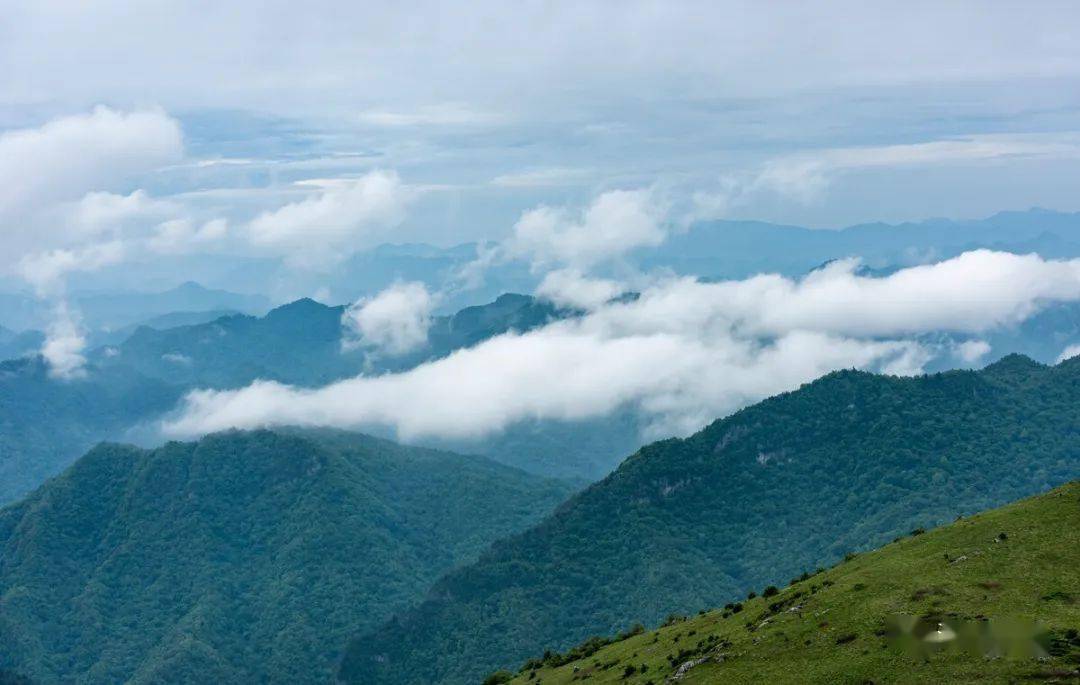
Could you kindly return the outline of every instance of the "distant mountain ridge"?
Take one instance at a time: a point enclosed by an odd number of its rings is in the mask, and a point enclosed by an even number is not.
[[[320,683],[329,681],[347,636],[361,626],[372,627],[419,596],[439,573],[474,557],[492,541],[536,521],[566,496],[568,487],[479,458],[402,446],[361,435],[338,431],[231,432],[209,436],[196,443],[170,443],[151,451],[113,444],[100,445],[27,498],[0,511],[0,668],[29,676],[38,682],[271,682]]]
[[[263,296],[235,293],[220,289],[207,288],[193,281],[189,281],[169,289],[157,292],[140,292],[124,290],[114,290],[99,292],[77,292],[71,296],[73,308],[77,311],[82,326],[92,332],[111,332],[178,312],[236,311],[251,314],[262,314],[271,308],[270,300]],[[52,318],[52,305],[28,294],[12,293],[0,293],[0,324],[16,330],[44,330]]]
[[[476,563],[448,574],[431,589],[426,602],[354,641],[340,673],[344,681],[368,685],[473,682],[494,668],[518,662],[547,648],[562,650],[592,634],[612,634],[637,620],[654,625],[670,612],[690,612],[724,603],[842,558],[845,553],[876,546],[917,527],[941,523],[1064,483],[1080,475],[1080,358],[1050,368],[1013,354],[979,371],[956,371],[910,379],[844,370],[737,412],[684,440],[665,440],[641,448],[608,477],[584,490],[531,530],[497,544]]]
[[[0,504],[20,496],[57,472],[100,439],[124,437],[128,431],[172,408],[186,391],[197,387],[235,388],[261,378],[311,387],[361,373],[403,369],[509,330],[525,331],[548,322],[553,317],[565,315],[553,306],[522,295],[504,295],[488,305],[467,308],[452,316],[435,318],[427,347],[408,356],[370,360],[363,349],[342,350],[342,306],[331,307],[306,298],[271,310],[265,316],[229,315],[207,322],[159,330],[144,326],[119,345],[105,345],[89,353],[86,377],[67,380],[51,379],[45,362],[37,356],[0,363]],[[510,437],[502,456],[522,455],[522,466],[536,460]],[[605,466],[623,450],[621,443],[608,449]],[[568,470],[565,474],[581,478],[583,471]],[[573,431],[564,440],[577,440]]]

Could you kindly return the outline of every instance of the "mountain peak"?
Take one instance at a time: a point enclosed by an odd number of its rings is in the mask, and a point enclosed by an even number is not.
[[[1032,374],[1047,370],[1048,367],[1023,354],[1017,353],[1010,353],[985,367],[983,373],[997,378],[1021,376],[1028,377]]]
[[[305,297],[277,307],[268,312],[265,318],[270,319],[284,319],[307,316],[322,313],[336,309],[340,309],[340,307],[332,307],[318,302],[308,297]]]

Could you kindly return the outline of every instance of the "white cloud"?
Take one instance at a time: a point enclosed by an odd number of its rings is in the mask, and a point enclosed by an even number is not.
[[[609,279],[591,278],[574,269],[560,269],[548,273],[537,287],[536,295],[559,305],[589,310],[597,308],[626,291],[623,283]]]
[[[161,110],[140,110],[125,112],[97,106],[91,113],[58,118],[38,128],[14,130],[0,133],[0,217],[4,218],[7,231],[19,228],[10,225],[11,219],[53,203],[79,198],[89,191],[104,190],[133,176],[178,160],[182,154],[182,138],[179,124]]]
[[[667,233],[664,225],[665,209],[652,190],[614,190],[600,194],[578,217],[565,209],[542,206],[524,213],[513,228],[513,235],[506,247],[510,255],[530,258],[537,266],[553,263],[586,268],[601,262],[612,260],[629,251],[639,247],[657,246],[665,240]]]
[[[870,336],[904,335],[927,331],[978,332],[1024,320],[1047,301],[1074,301],[1080,298],[1080,260],[1045,260],[1038,256],[976,250],[946,261],[903,269],[883,278],[856,276],[857,260],[840,260],[797,281],[774,275],[761,275],[742,281],[695,285],[725,302],[724,314],[734,326],[750,334],[773,335],[793,330],[815,330],[847,335]]]
[[[127,253],[127,248],[122,241],[110,241],[73,249],[58,249],[24,256],[17,265],[18,272],[22,278],[32,285],[40,296],[46,297],[54,296],[63,292],[67,273],[93,271],[122,262]]]
[[[992,348],[990,344],[986,341],[977,339],[964,341],[956,345],[954,349],[954,353],[956,357],[965,363],[970,364],[974,364],[978,362],[991,352]]]
[[[103,191],[89,192],[69,208],[68,223],[72,228],[76,238],[83,237],[91,238],[107,234],[119,234],[126,223],[133,220],[165,216],[181,210],[176,203],[151,197],[142,189],[124,195]]]
[[[40,353],[49,366],[50,376],[68,381],[85,375],[84,367],[86,360],[83,354],[86,346],[86,340],[80,328],[76,315],[71,312],[65,302],[61,301],[54,310],[54,319],[47,329],[46,337]]]
[[[491,185],[509,188],[524,188],[547,187],[579,184],[590,175],[591,171],[586,169],[565,167],[549,167],[499,175],[491,180]]]
[[[228,231],[227,222],[223,219],[212,219],[197,226],[190,218],[180,218],[163,222],[156,227],[155,232],[148,240],[148,246],[153,251],[166,254],[181,254],[188,253],[200,247],[204,248],[225,238]]]
[[[1080,159],[1080,134],[1060,133],[966,135],[947,139],[895,145],[830,148],[779,156],[765,161],[757,167],[721,175],[709,188],[700,188],[692,192],[686,221],[727,218],[732,210],[775,195],[807,206],[820,203],[833,183],[840,175],[871,170],[966,164],[1030,158],[1057,159]]]
[[[496,431],[526,417],[572,419],[604,415],[627,403],[638,402],[647,414],[663,418],[667,428],[683,432],[746,401],[786,389],[838,366],[867,366],[903,351],[902,343],[849,341],[812,333],[792,334],[764,348],[733,340],[707,342],[666,333],[609,337],[576,323],[562,322],[525,335],[504,335],[404,373],[351,379],[316,390],[302,390],[264,381],[237,391],[198,391],[187,396],[183,415],[166,427],[170,433],[189,434],[226,428],[280,423],[347,426],[392,425],[404,440],[427,435],[470,437]]]
[[[765,275],[740,281],[705,283],[686,278],[658,282],[644,289],[637,301],[609,303],[580,318],[557,322],[526,334],[506,334],[403,373],[348,379],[320,389],[299,389],[263,382],[240,390],[192,392],[166,430],[180,434],[280,423],[321,424],[349,427],[388,425],[406,439],[428,435],[456,437],[488,434],[525,418],[576,419],[601,416],[623,405],[637,406],[659,433],[686,433],[749,402],[795,387],[830,370],[854,367],[901,374],[919,373],[932,352],[907,336],[940,330],[975,332],[1015,323],[1052,300],[1080,301],[1080,261],[1048,261],[1036,257],[977,251],[937,264],[904,269],[882,279],[856,276],[851,263],[839,263],[798,280]]]
[[[373,171],[357,179],[341,179],[323,187],[310,197],[261,214],[247,225],[247,238],[254,247],[281,255],[290,265],[303,268],[329,268],[362,247],[369,247],[388,237],[388,231],[401,222],[410,195],[395,172]]]
[[[1080,344],[1071,344],[1064,349],[1057,358],[1056,363],[1060,363],[1068,359],[1070,359],[1080,354]]]
[[[1010,134],[976,135],[909,144],[828,149],[785,156],[767,162],[759,172],[745,183],[744,193],[767,190],[807,203],[818,202],[838,174],[876,169],[985,162],[1010,158],[1038,157],[1060,159],[1080,159],[1080,136],[1070,133],[1056,134]]]
[[[419,349],[427,343],[432,311],[438,299],[430,293],[422,282],[394,283],[373,297],[359,301],[347,309],[343,315],[343,324],[352,337],[346,338],[346,345],[370,347],[389,355],[400,355]]]
[[[369,110],[361,113],[359,118],[362,123],[376,126],[393,127],[436,126],[471,126],[496,124],[504,121],[504,117],[498,113],[483,111],[462,103],[443,103],[436,105],[426,105],[407,111]]]

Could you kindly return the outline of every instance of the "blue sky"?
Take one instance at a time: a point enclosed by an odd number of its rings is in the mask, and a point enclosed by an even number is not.
[[[216,208],[235,221],[295,198],[295,181],[356,176],[375,168],[392,170],[419,192],[394,236],[444,244],[506,235],[521,212],[539,203],[580,204],[603,190],[658,185],[679,202],[697,192],[721,195],[711,214],[829,227],[874,220],[898,221],[936,216],[971,217],[1036,205],[1066,210],[1080,209],[1074,189],[1080,177],[1080,27],[1080,12],[1074,3],[819,3],[605,3],[328,3],[8,2],[0,12],[0,128],[28,129],[105,104],[122,112],[155,106],[180,123],[184,140],[181,160],[106,189],[117,193],[143,188],[157,196],[214,189]],[[766,164],[812,164],[840,149],[912,145],[957,140],[950,151],[896,150],[890,161],[870,164],[835,158],[808,180],[797,170],[760,185],[752,180]]]
[[[427,242],[444,246],[483,240],[507,241],[528,213],[545,206],[571,217],[610,192],[648,193],[658,222],[678,226],[709,219],[755,219],[830,229],[868,221],[897,222],[931,217],[972,218],[1033,206],[1080,211],[1080,10],[1074,3],[868,3],[644,2],[298,3],[241,2],[6,2],[0,10],[0,225],[7,249],[0,259],[0,280],[55,298],[72,274],[117,272],[125,264],[208,254],[279,260],[295,271],[330,271],[343,256],[387,242]]]
[[[794,280],[775,274],[716,284],[623,268],[621,257],[657,246],[694,221],[755,219],[829,229],[860,222],[981,217],[1012,208],[1080,209],[1080,5],[1070,2],[512,2],[89,2],[7,0],[0,10],[0,282],[32,292],[53,315],[42,351],[58,378],[84,374],[86,339],[70,294],[81,275],[117,274],[147,288],[192,279],[192,265],[220,264],[242,289],[248,273],[228,262],[236,257],[271,265],[267,295],[279,303],[306,294],[337,302],[355,298],[322,287],[351,254],[385,243],[496,241],[437,286],[395,282],[359,295],[345,320],[366,341],[391,353],[424,345],[432,311],[477,287],[493,264],[524,263],[539,295],[590,313],[524,336],[500,336],[461,355],[394,376],[343,380],[299,401],[291,389],[272,384],[192,396],[178,432],[233,425],[324,422],[350,427],[383,420],[405,437],[447,432],[438,422],[445,397],[473,397],[459,404],[475,421],[450,419],[478,436],[526,417],[590,419],[631,403],[656,420],[656,434],[686,433],[716,416],[839,367],[917,374],[936,356],[970,366],[994,351],[980,335],[1024,321],[1046,303],[1080,300],[1080,263],[982,250],[868,279],[851,258]],[[581,387],[534,392],[551,378],[581,375]],[[945,330],[959,338],[930,346],[920,337]],[[632,303],[612,298],[631,289],[642,296]]]

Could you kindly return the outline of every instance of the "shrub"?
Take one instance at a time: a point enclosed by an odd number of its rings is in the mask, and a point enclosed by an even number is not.
[[[763,594],[764,597],[771,597],[776,595],[779,593],[779,589],[775,586],[771,585],[764,589]]]
[[[490,674],[483,680],[483,685],[502,685],[511,681],[513,677],[513,674],[505,670],[501,670]]]

